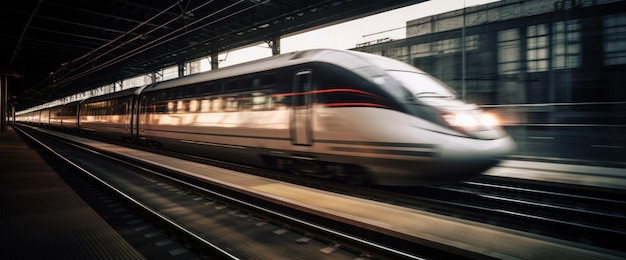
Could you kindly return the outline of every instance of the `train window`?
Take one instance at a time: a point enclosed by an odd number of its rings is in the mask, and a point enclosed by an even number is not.
[[[209,112],[211,109],[211,101],[207,99],[203,100],[202,99],[200,106],[200,112]]]
[[[276,97],[272,95],[270,95],[271,91],[267,90],[265,91],[261,91],[252,93],[251,102],[252,100],[252,109],[255,110],[268,110],[275,109],[275,105]]]
[[[67,109],[69,113],[68,114],[68,115],[73,116],[74,116],[78,113],[77,112],[76,106],[69,105]]]
[[[238,99],[234,97],[227,97],[225,101],[225,106],[224,110],[227,111],[234,111],[238,110]]]
[[[111,100],[109,101],[105,101],[104,115],[106,115],[115,114],[116,106],[117,106],[117,102],[115,100]]]
[[[301,106],[305,106],[309,104],[311,96],[308,92],[310,91],[311,87],[311,71],[302,71],[297,74],[295,78],[294,87],[293,91],[294,91],[296,95],[292,101],[294,106],[298,107]]]
[[[278,110],[282,110],[287,108],[287,102],[284,95],[273,95],[272,94],[270,103],[272,104],[272,109]]]
[[[190,111],[190,101],[188,100],[181,100],[177,102],[177,113],[185,113]]]
[[[123,114],[123,109],[124,105],[123,103],[119,101],[115,101],[115,106],[113,106],[113,111],[109,114],[112,115],[116,115]]]
[[[211,111],[216,112],[220,112],[222,111],[223,101],[221,97],[219,98],[217,98],[212,101],[212,106]]]
[[[151,102],[147,101],[153,96],[142,96],[141,99],[139,107],[140,109],[140,114],[145,114],[147,111],[148,113],[152,112],[151,110],[152,106],[149,104],[153,102]]]
[[[165,111],[169,113],[171,112],[175,112],[176,107],[176,103],[174,102],[168,102],[167,105],[167,111]]]
[[[167,102],[159,102],[155,104],[155,108],[154,108],[156,113],[167,113],[168,111],[169,103]]]
[[[252,98],[250,94],[248,93],[244,94],[243,94],[238,97],[238,110],[247,110],[251,109],[252,105]]]
[[[260,92],[254,92],[256,93],[252,93],[252,109],[255,110],[261,110],[269,108],[267,106],[267,104],[270,103],[266,100],[271,100],[267,98],[267,96]]]
[[[201,101],[193,99],[195,100],[190,100],[189,105],[189,112],[198,112],[200,106],[200,102]]]
[[[127,114],[129,107],[130,101],[124,100],[125,101],[121,104],[119,113],[120,115],[124,115]]]
[[[116,100],[115,103],[114,107],[113,105],[113,110],[111,114],[114,115],[122,114],[123,113],[122,110],[124,106],[124,103]]]

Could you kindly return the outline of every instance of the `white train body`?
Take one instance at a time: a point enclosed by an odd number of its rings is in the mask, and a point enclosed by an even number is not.
[[[178,150],[203,156],[259,166],[267,166],[302,174],[345,179],[355,183],[368,182],[385,185],[415,185],[463,180],[479,174],[496,164],[500,158],[514,150],[514,142],[499,126],[475,106],[466,104],[457,99],[449,88],[420,70],[401,62],[375,55],[350,51],[326,50],[311,50],[286,54],[156,84],[124,93],[87,99],[81,103],[80,127],[93,132],[113,134],[167,149]],[[106,115],[88,117],[83,110],[104,102],[111,102],[123,106]]]

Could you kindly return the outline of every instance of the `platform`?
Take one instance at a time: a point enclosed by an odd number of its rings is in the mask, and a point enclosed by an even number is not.
[[[64,182],[36,151],[30,148],[10,126],[8,130],[0,135],[0,218],[1,242],[0,259],[144,259],[144,257],[131,246],[103,219]]]

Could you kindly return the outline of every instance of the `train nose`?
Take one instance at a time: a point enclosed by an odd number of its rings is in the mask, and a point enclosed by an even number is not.
[[[508,135],[501,138],[488,140],[483,139],[463,138],[456,138],[443,144],[441,148],[441,156],[443,160],[466,160],[470,161],[475,160],[498,160],[511,153],[516,149],[515,141]]]
[[[441,147],[440,160],[437,164],[436,171],[437,174],[433,174],[431,182],[435,184],[462,181],[473,178],[480,175],[499,163],[502,158],[515,150],[515,144],[513,140],[509,135],[501,138],[489,140],[466,138],[456,138],[445,143]]]

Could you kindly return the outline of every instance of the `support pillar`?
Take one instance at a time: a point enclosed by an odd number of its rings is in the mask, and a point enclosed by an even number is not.
[[[184,77],[185,75],[185,64],[183,63],[179,63],[178,66],[178,75],[179,79],[180,77]]]
[[[268,44],[272,51],[272,55],[277,55],[281,53],[280,50],[280,36],[277,36],[269,40],[266,40],[267,45]]]
[[[16,121],[15,116],[15,107],[14,103],[11,103],[11,107],[10,116],[12,118],[12,122],[10,123],[15,124]]]
[[[211,70],[215,70],[219,68],[219,60],[218,53],[215,53],[211,54],[211,61],[210,59],[211,65]]]
[[[4,133],[5,132],[7,131],[7,118],[8,112],[7,114],[8,92],[8,78],[6,75],[2,75],[0,79],[0,113],[1,117],[0,122],[0,132]]]

